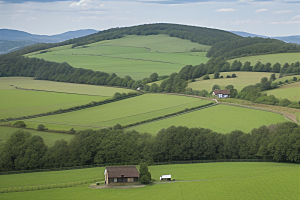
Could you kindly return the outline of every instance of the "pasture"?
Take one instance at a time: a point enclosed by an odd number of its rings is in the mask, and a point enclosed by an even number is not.
[[[96,199],[100,197],[106,199],[185,199],[278,199],[285,199],[289,200],[298,199],[299,195],[299,186],[300,182],[299,165],[282,163],[236,163],[213,163],[191,164],[149,166],[149,170],[152,174],[152,178],[159,180],[159,176],[163,174],[171,174],[173,179],[177,180],[176,182],[158,183],[140,188],[132,189],[90,189],[88,185],[59,189],[50,189],[24,192],[4,193],[0,194],[2,199],[39,199],[43,196],[43,199]],[[94,168],[90,169],[86,169],[52,172],[43,172],[0,176],[0,180],[1,188],[48,184],[55,183],[63,183],[80,180],[86,180],[94,178],[104,179],[103,174],[104,168]]]
[[[37,135],[42,137],[44,141],[45,144],[49,147],[53,145],[56,140],[65,139],[63,140],[69,141],[72,137],[73,139],[73,135],[67,134],[57,133],[53,133],[41,131],[32,130],[16,128],[10,127],[0,126],[0,147],[10,136],[10,135],[18,130],[23,130],[26,132],[30,132],[32,136],[33,135]]]
[[[35,128],[39,123],[45,124],[46,127],[50,129],[57,128],[61,125],[69,126],[64,130],[69,130],[71,126],[77,129],[77,127],[96,128],[102,128],[110,126],[113,126],[118,123],[124,125],[153,118],[180,111],[186,108],[191,108],[209,103],[212,101],[202,99],[182,96],[158,94],[145,94],[140,96],[127,99],[91,108],[57,115],[48,116],[24,120],[28,126]]]
[[[288,84],[275,89],[269,90],[264,92],[269,95],[273,95],[278,98],[280,99],[284,99],[286,98],[290,100],[291,101],[297,102],[300,101],[300,82],[296,82],[294,83]]]
[[[61,109],[69,108],[75,106],[81,105],[89,103],[93,101],[99,101],[107,99],[109,97],[97,96],[92,96],[72,94],[60,93],[51,92],[37,91],[20,90],[14,89],[16,90],[0,90],[0,119],[12,117],[12,118],[44,113]]]
[[[208,108],[169,118],[140,125],[129,128],[129,130],[135,130],[139,132],[147,132],[152,134],[156,134],[159,130],[173,126],[186,126],[190,128],[195,127],[199,127],[212,129],[214,131],[222,133],[228,133],[234,130],[240,130],[246,132],[250,132],[254,128],[258,128],[259,126],[266,125],[275,124],[279,122],[283,122],[287,121],[282,115],[270,112],[252,109],[223,105],[219,105],[213,106]]]
[[[244,88],[244,87],[249,85],[253,85],[260,82],[261,78],[265,77],[269,78],[270,77],[272,73],[266,72],[250,72],[237,71],[233,72],[220,72],[220,76],[222,76],[225,78],[213,79],[214,75],[212,74],[210,75],[210,79],[206,80],[203,80],[203,77],[202,77],[198,79],[194,82],[189,83],[188,86],[194,90],[201,90],[205,89],[209,92],[213,90],[212,89],[213,85],[217,84],[218,85],[223,89],[228,85],[233,85],[235,89],[239,91]],[[226,78],[227,74],[231,76],[234,73],[238,77],[234,78]],[[279,74],[276,74],[277,79],[279,76]]]
[[[206,52],[210,47],[178,38],[174,38],[164,35],[156,35],[154,36],[129,36],[119,39],[98,42],[81,47],[72,48],[68,45],[51,49],[49,52],[40,54],[37,52],[25,55],[31,57],[42,58],[46,60],[58,62],[68,62],[72,67],[91,69],[97,71],[103,71],[109,73],[115,73],[122,77],[128,75],[135,79],[141,79],[148,76],[152,73],[155,72],[161,75],[168,75],[173,72],[177,72],[184,66],[189,64],[194,65],[207,62]],[[192,49],[200,50],[205,52],[191,52]]]
[[[265,64],[268,62],[269,62],[273,65],[277,62],[281,64],[282,65],[286,63],[290,63],[288,64],[294,63],[298,61],[300,61],[300,53],[279,53],[277,54],[271,54],[263,55],[251,56],[236,58],[237,59],[228,60],[228,62],[233,63],[234,60],[236,60],[242,62],[243,64],[247,61],[251,62],[252,67],[253,66],[259,61],[264,64]]]
[[[0,80],[0,90],[16,89],[15,88],[15,86],[27,89],[41,90],[52,91],[63,93],[69,93],[87,95],[99,96],[108,97],[112,97],[116,92],[123,93],[133,92],[135,90],[121,88],[101,86],[82,84],[70,83],[58,82],[43,80],[34,80],[33,78],[29,77],[1,77]]]

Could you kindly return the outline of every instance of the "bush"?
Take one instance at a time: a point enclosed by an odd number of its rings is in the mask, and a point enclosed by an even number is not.
[[[203,80],[207,80],[210,79],[209,75],[205,75],[203,78]]]
[[[151,180],[148,175],[144,175],[140,178],[142,179],[140,180],[142,184],[146,184],[150,183]]]
[[[45,126],[43,124],[39,124],[37,128],[38,131],[41,131],[46,130]]]
[[[293,77],[292,81],[293,79],[293,81],[297,81],[297,77]]]
[[[229,75],[227,75],[226,78],[231,78],[231,76]]]
[[[231,78],[232,77],[233,78],[237,77],[236,74],[232,74]]]
[[[27,126],[24,121],[17,121],[12,125],[20,128],[25,128]]]

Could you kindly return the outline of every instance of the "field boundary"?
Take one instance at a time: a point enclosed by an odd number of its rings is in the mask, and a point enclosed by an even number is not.
[[[15,89],[19,90],[34,91],[49,92],[56,93],[71,94],[81,95],[90,96],[95,96],[108,97],[112,97],[110,96],[97,95],[89,94],[85,94],[75,93],[63,92],[55,91],[43,90],[33,89],[27,88],[23,88],[12,85],[11,86],[15,87]]]
[[[100,167],[112,166],[129,165],[139,165],[139,162],[125,162],[123,163],[108,163],[100,164],[84,165],[72,166],[68,167],[52,168],[37,169],[31,170],[10,171],[4,171],[0,172],[0,176],[4,175],[17,174],[29,173],[38,172],[62,171],[68,170],[81,169]],[[162,165],[184,164],[207,163],[228,162],[275,162],[271,159],[217,159],[215,160],[197,160],[177,161],[163,161],[153,162],[149,164],[149,166]]]

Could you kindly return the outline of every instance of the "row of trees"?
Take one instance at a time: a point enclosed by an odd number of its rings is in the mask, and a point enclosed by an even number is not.
[[[12,134],[1,148],[0,159],[0,171],[15,170],[22,170],[42,168],[48,168],[79,165],[102,164],[121,164],[140,163],[140,161],[154,162],[177,161],[200,160],[233,159],[270,159],[280,162],[289,162],[300,163],[300,154],[299,150],[300,136],[300,128],[297,124],[290,122],[286,122],[280,124],[260,127],[253,129],[250,133],[246,133],[236,130],[226,134],[217,133],[209,129],[199,128],[176,127],[174,126],[162,130],[155,136],[145,133],[142,134],[135,131],[125,131],[120,129],[112,130],[113,129],[90,130],[81,131],[72,138],[70,142],[63,140],[57,140],[52,147],[47,147],[44,142],[42,137],[31,134],[20,130]]]

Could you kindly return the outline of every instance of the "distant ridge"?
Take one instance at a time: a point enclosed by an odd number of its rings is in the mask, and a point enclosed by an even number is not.
[[[43,43],[52,43],[64,41],[66,40],[84,36],[89,35],[95,33],[99,32],[98,31],[91,29],[86,29],[73,31],[69,31],[61,34],[51,35],[52,36],[46,35],[41,35],[31,34],[27,32],[17,30],[7,29],[0,29],[0,40],[4,40],[17,41],[23,40],[36,42]]]
[[[91,29],[86,29],[73,31],[69,31],[61,34],[51,35],[52,36],[45,35],[41,35],[31,34],[23,31],[8,29],[0,29],[0,54],[3,54],[18,50],[30,45],[38,43],[54,43],[61,42],[67,40],[84,36],[96,33],[99,31]]]
[[[271,37],[260,35],[258,35],[254,34],[241,31],[228,31],[230,32],[243,37],[257,37],[266,38],[277,39],[283,41],[287,43],[293,43],[300,44],[300,35],[288,36],[275,37]]]

